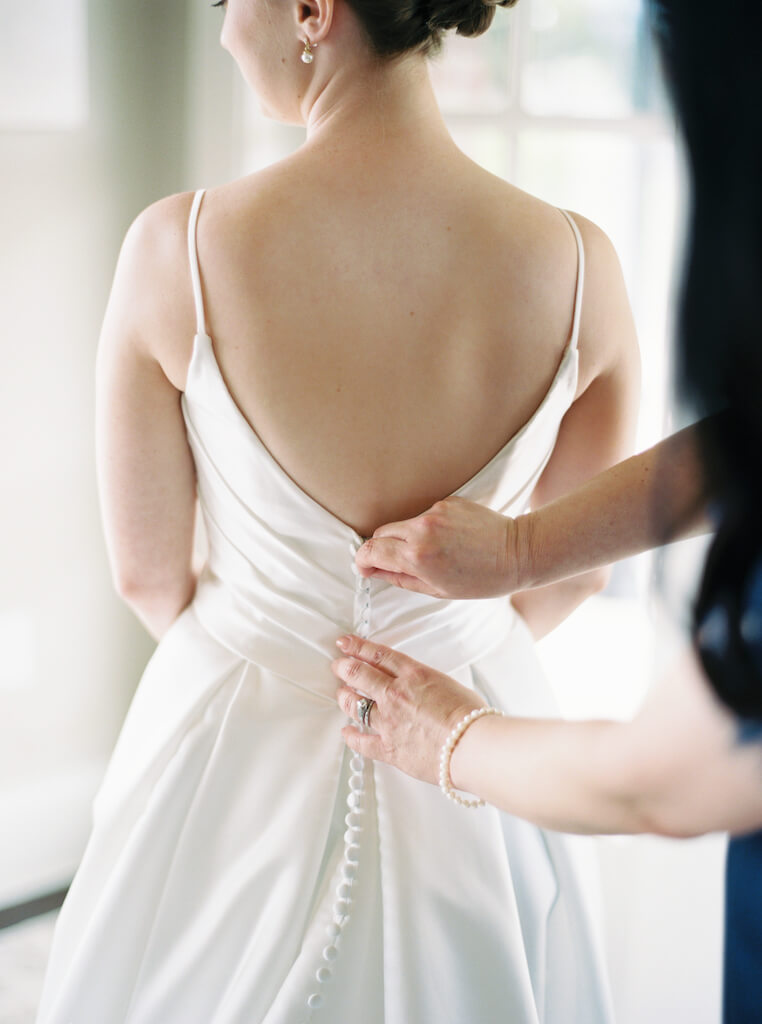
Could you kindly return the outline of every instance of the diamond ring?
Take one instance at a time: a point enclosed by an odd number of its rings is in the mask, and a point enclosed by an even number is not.
[[[357,700],[357,716],[360,723],[367,728],[370,728],[370,713],[372,708],[376,702],[369,698],[363,697]]]

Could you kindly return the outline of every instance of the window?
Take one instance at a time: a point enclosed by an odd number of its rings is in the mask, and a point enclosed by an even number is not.
[[[24,0],[23,4],[6,5],[0,42],[0,130],[36,130],[67,129],[79,126],[87,117],[87,17],[85,0]]]

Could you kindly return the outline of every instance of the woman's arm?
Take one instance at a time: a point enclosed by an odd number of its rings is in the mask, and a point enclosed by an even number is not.
[[[549,584],[648,550],[655,546],[711,529],[705,511],[707,492],[698,447],[697,427],[689,427],[599,474],[572,491],[515,519],[504,517],[476,503],[449,497],[414,519],[381,527],[358,551],[357,562],[363,575],[378,577],[406,589],[454,599],[490,597]]]
[[[450,765],[452,784],[545,828],[584,833],[653,833],[683,837],[715,830],[746,831],[762,827],[762,743],[739,743],[737,722],[717,700],[691,654],[651,691],[638,715],[630,722],[596,721],[578,722],[486,716],[471,724],[455,748]],[[372,735],[347,726],[343,733],[350,748],[372,758],[383,760],[424,781],[437,783],[441,748],[453,726],[481,702],[471,690],[393,650],[355,638],[341,639],[345,656],[334,663],[335,674],[345,683],[337,697],[343,710],[355,719],[358,691],[377,701],[371,712]]]
[[[600,567],[666,543],[711,530],[711,524],[706,515],[708,489],[699,452],[698,427],[688,427],[645,451],[610,468],[573,491],[515,520],[516,538],[513,545],[518,565],[519,589],[541,586],[553,579]]]
[[[584,389],[564,416],[551,457],[533,493],[530,508],[536,509],[571,491],[585,481],[618,462],[632,451],[640,393],[640,362],[635,329],[619,261],[609,240],[602,231],[583,218],[576,216],[585,245],[586,267],[579,341],[580,376]],[[516,593],[512,601],[537,639],[556,627],[581,601],[604,586],[608,578],[608,569],[598,568],[538,589]],[[567,535],[565,542],[574,544],[574,538]]]
[[[195,470],[187,441],[180,403],[181,394],[169,381],[153,353],[150,341],[163,326],[156,306],[167,298],[165,262],[177,245],[176,232],[168,234],[168,205],[158,204],[143,213],[130,228],[121,251],[99,343],[96,378],[96,437],[98,480],[105,535],[116,588],[154,637],[159,638],[192,598],[196,580],[191,565],[195,508]],[[180,245],[176,257],[182,259],[186,250]]]

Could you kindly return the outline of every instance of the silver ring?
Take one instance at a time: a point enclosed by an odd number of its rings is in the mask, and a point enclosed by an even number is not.
[[[370,713],[372,708],[376,702],[369,698],[363,697],[357,700],[357,716],[360,723],[365,727],[370,728]]]

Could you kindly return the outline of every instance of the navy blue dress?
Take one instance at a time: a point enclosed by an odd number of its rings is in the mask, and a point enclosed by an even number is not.
[[[699,610],[696,635],[697,648],[707,674],[723,700],[735,709],[743,708],[739,718],[739,743],[762,743],[762,723],[756,709],[762,706],[762,558],[758,558],[740,597],[730,588],[718,587]],[[723,1002],[723,1024],[762,1024],[762,830],[748,835],[731,838],[727,854]]]
[[[745,836],[733,838],[729,843],[726,871],[726,923],[724,954],[723,1024],[762,1024],[762,831]]]

